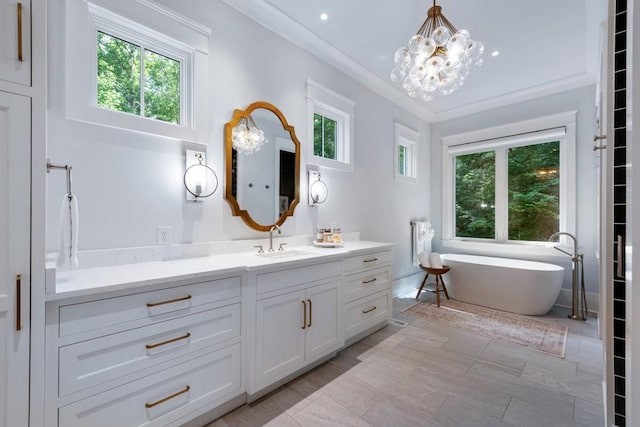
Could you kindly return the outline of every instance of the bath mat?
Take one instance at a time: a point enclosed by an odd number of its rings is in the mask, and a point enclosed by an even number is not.
[[[515,314],[453,300],[445,300],[439,309],[435,304],[427,302],[420,302],[404,310],[405,313],[428,320],[444,321],[451,326],[464,328],[493,339],[499,339],[562,358],[564,358],[568,327],[527,316]]]

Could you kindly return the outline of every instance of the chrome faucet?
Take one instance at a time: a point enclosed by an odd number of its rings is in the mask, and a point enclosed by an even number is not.
[[[571,234],[567,232],[557,232],[555,233],[554,233],[550,236],[549,241],[553,241],[555,237],[557,237],[561,235],[565,235],[569,237],[573,240],[574,250],[573,249],[573,254],[571,254],[560,248],[554,245],[554,249],[558,250],[564,253],[572,258],[572,260],[577,257],[578,253],[577,252],[577,241],[576,237]]]
[[[586,320],[587,313],[586,302],[584,291],[584,274],[583,277],[582,295],[583,303],[582,316],[579,309],[580,299],[580,289],[578,281],[578,263],[583,261],[583,254],[578,254],[577,243],[576,237],[567,232],[556,232],[550,236],[549,241],[553,241],[557,237],[561,235],[565,235],[569,237],[573,240],[573,254],[570,253],[554,245],[555,249],[560,251],[571,257],[572,263],[572,313],[569,317],[576,320]]]
[[[270,228],[269,233],[269,247],[268,252],[272,252],[274,251],[273,246],[273,231],[276,230],[278,231],[278,234],[281,234],[281,230],[279,226],[276,224],[275,224]]]

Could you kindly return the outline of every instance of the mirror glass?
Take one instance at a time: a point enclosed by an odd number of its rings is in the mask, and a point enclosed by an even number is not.
[[[292,216],[299,199],[299,180],[300,146],[293,127],[288,124],[283,114],[274,105],[264,102],[255,102],[244,110],[235,110],[231,121],[225,125],[225,149],[226,167],[225,198],[232,207],[233,215],[242,217],[245,223],[255,230],[268,231],[274,224],[282,225],[288,216]],[[253,150],[257,140],[260,147]]]

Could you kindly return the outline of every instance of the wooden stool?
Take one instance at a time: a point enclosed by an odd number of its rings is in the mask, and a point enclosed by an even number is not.
[[[434,293],[436,296],[436,302],[438,307],[440,307],[440,293],[444,292],[448,301],[449,297],[445,283],[442,277],[442,275],[450,271],[450,267],[445,265],[441,268],[435,268],[425,267],[420,264],[420,268],[426,272],[426,274],[423,280],[416,296],[416,300],[417,300],[426,283],[429,274],[435,275],[436,279],[435,289],[425,289],[426,291]],[[440,282],[442,285],[442,290],[440,287]]]

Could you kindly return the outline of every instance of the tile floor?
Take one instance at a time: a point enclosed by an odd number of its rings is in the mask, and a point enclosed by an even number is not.
[[[493,427],[508,426],[604,426],[602,400],[602,343],[597,337],[597,320],[591,317],[586,323],[567,319],[568,310],[555,308],[545,318],[569,325],[566,355],[563,359],[437,323],[431,323],[405,314],[400,311],[415,302],[412,296],[394,299],[395,318],[410,323],[405,328],[390,325],[340,352],[338,356],[253,403],[242,406],[206,427],[247,426],[469,426]]]

